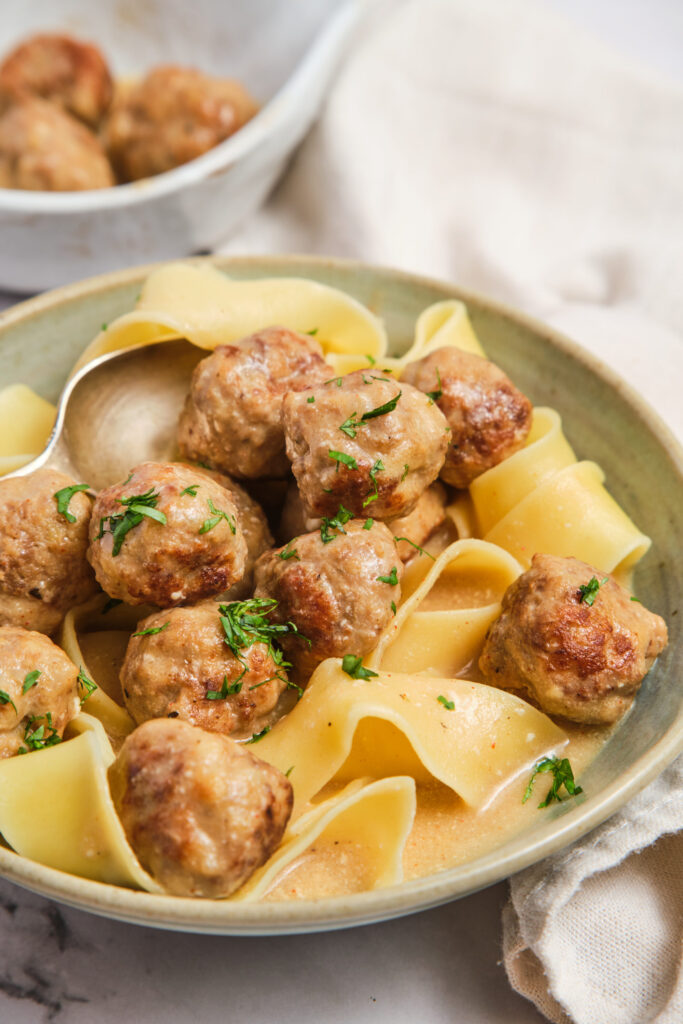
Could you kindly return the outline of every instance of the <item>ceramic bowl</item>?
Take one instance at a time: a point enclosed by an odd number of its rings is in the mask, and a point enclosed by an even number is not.
[[[683,688],[681,684],[681,580],[676,571],[679,539],[683,532],[683,454],[670,432],[628,386],[581,348],[541,324],[501,306],[448,285],[394,271],[345,262],[287,257],[215,260],[216,265],[238,278],[299,274],[341,288],[385,318],[394,353],[408,348],[417,315],[430,303],[453,297],[466,301],[473,325],[490,357],[502,366],[536,404],[551,404],[561,413],[567,435],[579,456],[592,458],[605,468],[608,488],[641,528],[653,538],[652,548],[637,568],[635,586],[646,605],[666,617],[671,643],[644,683],[633,708],[580,779],[586,796],[546,810],[532,825],[488,855],[451,869],[384,890],[327,900],[254,905],[156,896],[85,880],[40,866],[0,847],[0,873],[20,885],[67,904],[117,919],[179,930],[226,934],[272,934],[331,929],[373,922],[431,907],[483,888],[565,847],[606,819],[653,778],[683,749]],[[0,386],[20,380],[55,401],[73,363],[101,325],[131,308],[149,268],[137,268],[85,281],[23,303],[0,316]]]
[[[0,288],[20,292],[34,292],[121,267],[211,250],[264,200],[293,150],[311,126],[369,0],[297,0],[295,14],[289,0],[236,0],[228,5],[218,0],[148,0],[144,3],[82,0],[26,0],[22,4],[4,5],[0,14],[0,56],[25,37],[37,31],[65,31],[100,44],[117,77],[139,75],[154,65],[169,62],[195,66],[209,73],[242,79],[262,106],[258,115],[236,134],[198,159],[164,174],[127,185],[86,192],[60,193],[0,189]]]

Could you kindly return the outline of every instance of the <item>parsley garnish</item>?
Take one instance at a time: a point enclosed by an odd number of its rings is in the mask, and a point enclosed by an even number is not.
[[[205,694],[207,700],[214,700],[225,699],[226,697],[240,693],[243,685],[241,680],[246,672],[246,665],[238,678],[238,679],[231,683],[229,682],[227,674],[224,677],[223,683],[220,691],[210,690]]]
[[[14,709],[16,714],[18,715],[18,712],[16,706],[8,693],[4,690],[0,690],[0,705],[4,705],[11,704]]]
[[[101,325],[101,331],[103,332],[107,330],[108,328],[108,323],[104,322]]]
[[[376,477],[378,472],[386,470],[380,458],[378,459],[373,466],[369,473],[370,480],[371,480],[374,487],[374,493],[371,493],[365,500],[362,507],[364,508],[372,502],[378,499],[379,493],[377,481]]]
[[[92,694],[98,687],[85,673],[81,665],[77,679],[78,685],[85,691],[83,696],[80,700],[81,707],[85,703]]]
[[[353,470],[358,469],[358,465],[355,458],[345,453],[334,450],[328,450],[328,456],[337,463],[337,472],[339,468],[339,464],[343,464]]]
[[[42,671],[36,669],[30,672],[25,676],[22,687],[22,694],[26,693],[37,683]]]
[[[291,547],[292,541],[281,550],[281,551],[277,553],[277,557],[284,561],[294,558],[300,561],[300,557],[297,552],[296,548]]]
[[[184,496],[184,495],[188,494],[193,497],[197,496],[197,491],[200,485],[196,484],[187,487],[180,492],[180,496]]]
[[[395,616],[397,612],[397,608],[395,603],[392,599],[390,606],[393,614]]]
[[[398,537],[394,537],[395,542],[405,541],[406,542],[422,554],[425,555],[432,560],[435,561],[435,557],[428,552],[410,539],[406,537]]]
[[[248,744],[255,743],[262,739],[271,729],[270,724],[262,730],[256,734],[252,735],[250,739],[245,742]]]
[[[392,586],[396,586],[399,582],[397,574],[397,567],[395,566],[391,568],[391,573],[387,576],[380,575],[376,579],[381,582],[388,584]]]
[[[313,336],[317,335],[319,329],[320,328],[316,327],[315,328],[306,332],[308,335]]]
[[[315,396],[312,395],[307,398],[307,402],[308,404],[312,404],[315,403]]]
[[[236,535],[236,525],[234,519],[226,512],[215,507],[211,499],[209,497],[207,504],[212,516],[204,521],[198,532],[203,535],[208,532],[218,525],[222,519],[226,521],[233,535]]]
[[[353,514],[341,504],[335,516],[330,518],[326,517],[322,517],[320,531],[321,539],[324,544],[329,543],[334,540],[338,533],[345,534],[344,525],[353,518]],[[333,530],[338,532],[332,534]]]
[[[551,787],[546,797],[537,807],[546,808],[554,799],[559,802],[563,799],[558,793],[563,784],[569,796],[574,796],[584,792],[580,786],[576,786],[572,769],[569,760],[565,758],[561,760],[554,756],[543,758],[534,765],[531,777],[525,791],[522,801],[524,804],[531,795],[535,779],[538,774],[550,772],[554,775]]]
[[[589,607],[593,605],[596,597],[601,586],[608,582],[609,577],[605,577],[601,582],[594,575],[590,580],[588,584],[579,586],[579,603],[586,603]]]
[[[426,392],[427,396],[434,402],[438,401],[443,395],[442,384],[438,366],[436,369],[437,385],[438,385],[436,389],[432,391]]]
[[[636,602],[638,603],[642,603],[638,597],[632,595],[631,597],[630,595],[630,601]]]
[[[372,366],[376,365],[376,361],[374,357],[370,354],[365,354],[365,358],[367,359],[370,366]]]
[[[134,637],[144,637],[157,634],[165,630],[170,624],[170,620],[158,627],[152,627],[136,632],[131,635]]]
[[[39,750],[56,745],[61,742],[61,738],[53,725],[51,712],[47,712],[44,716],[29,716],[24,733],[24,746],[20,747],[18,753],[23,754],[33,750]],[[41,719],[45,720],[43,725],[35,726]]]
[[[353,679],[367,679],[378,676],[378,673],[366,668],[362,664],[362,657],[349,654],[345,654],[342,660],[342,670]]]
[[[404,464],[404,470],[400,480],[400,482],[403,482],[407,476],[410,470],[410,468],[408,464]]]
[[[91,490],[90,485],[86,484],[75,484],[77,485],[68,486],[56,492],[53,496],[57,502],[58,513],[64,516],[69,523],[76,523],[76,517],[69,510],[69,505],[71,500],[76,493]]]
[[[455,704],[453,701],[449,700],[443,695],[439,695],[436,699],[446,710],[451,711],[455,711]]]
[[[374,519],[370,517],[368,517],[364,523],[363,528],[363,530],[369,531],[372,527],[374,524]]]
[[[357,412],[353,412],[339,428],[343,432],[351,438],[355,438],[358,429],[363,425],[372,419],[394,411],[402,394],[400,389],[396,396],[382,405],[363,413],[359,420],[357,418]],[[374,379],[382,380],[385,378],[375,378]]]
[[[295,766],[293,765],[284,773],[285,775],[288,779]]]
[[[232,685],[239,684],[248,670],[248,666],[242,655],[243,650],[261,642],[267,646],[268,653],[277,668],[284,671],[292,666],[285,658],[282,650],[276,645],[281,637],[294,634],[310,646],[310,641],[299,632],[298,628],[293,622],[279,623],[269,622],[269,617],[277,605],[277,600],[253,598],[242,601],[219,605],[219,613],[225,636],[224,641],[244,669]],[[220,699],[232,692],[240,692],[236,689],[223,694],[222,690],[208,699]],[[278,678],[288,683],[286,675],[277,674],[270,678]]]
[[[331,383],[335,383],[338,387],[342,387],[342,376],[331,378],[323,382],[323,386]]]
[[[113,536],[112,556],[117,556],[128,532],[142,522],[143,518],[148,517],[163,525],[167,523],[166,516],[156,508],[160,495],[151,487],[146,493],[118,499],[118,503],[127,507],[125,512],[101,518],[98,538],[102,538],[106,531],[105,526],[108,522],[108,530]]]

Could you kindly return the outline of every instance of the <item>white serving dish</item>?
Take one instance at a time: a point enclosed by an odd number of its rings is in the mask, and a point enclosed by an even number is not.
[[[25,0],[20,5],[4,5],[0,14],[0,55],[32,32],[58,30],[93,40],[102,47],[118,78],[142,73],[155,64],[170,62],[191,65],[211,73],[242,79],[263,108],[240,132],[199,158],[162,175],[114,188],[75,193],[58,193],[0,189],[0,289],[31,293],[99,273],[135,264],[211,250],[260,205],[279,176],[289,156],[311,126],[363,14],[369,0],[209,0],[148,0],[144,4],[129,0]]]

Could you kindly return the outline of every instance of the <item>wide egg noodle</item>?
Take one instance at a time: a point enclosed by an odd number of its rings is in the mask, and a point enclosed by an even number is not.
[[[45,448],[55,421],[56,411],[54,406],[23,384],[12,384],[0,390],[0,477],[17,469],[31,461]]]
[[[268,326],[280,325],[305,333],[314,333],[332,367],[342,373],[368,365],[368,354],[377,362],[385,356],[387,342],[383,323],[364,306],[340,290],[304,278],[278,278],[247,280],[234,280],[209,265],[198,266],[180,262],[170,264],[155,271],[145,281],[135,310],[120,317],[99,334],[83,353],[74,369],[79,369],[96,356],[135,345],[150,344],[182,337],[203,349],[212,350],[218,345],[234,342]]]
[[[379,778],[406,774],[421,782],[436,778],[455,791],[467,803],[480,808],[491,799],[502,783],[566,743],[566,735],[544,714],[518,698],[495,688],[465,680],[382,672],[370,679],[353,679],[344,673],[338,660],[329,658],[316,669],[300,701],[258,744],[257,755],[290,774],[297,809],[302,807],[335,777],[345,780],[367,776]],[[440,696],[454,705],[452,711],[438,700]],[[359,745],[354,741],[359,730]]]
[[[325,801],[303,814],[290,825],[279,848],[266,864],[256,872],[232,898],[237,901],[255,902],[268,893],[312,844],[322,841],[352,842],[362,848],[364,864],[371,890],[400,883],[403,879],[403,851],[414,821],[416,806],[415,779],[401,775],[364,784],[365,780],[354,780],[337,795]]]

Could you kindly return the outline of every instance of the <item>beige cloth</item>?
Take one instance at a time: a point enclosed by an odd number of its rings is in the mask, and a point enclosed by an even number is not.
[[[313,252],[354,257],[438,276],[520,306],[566,332],[612,365],[653,404],[674,429],[683,435],[683,404],[680,400],[683,318],[683,89],[632,65],[536,0],[393,0],[375,9],[340,77],[319,122],[269,203],[223,249],[227,252]],[[683,826],[681,769],[670,771],[601,829],[565,853],[519,875],[511,883],[511,901],[505,912],[505,965],[512,984],[552,1020],[582,1024],[672,1024],[683,1021],[680,963],[682,837],[662,839],[644,853],[635,853]]]

